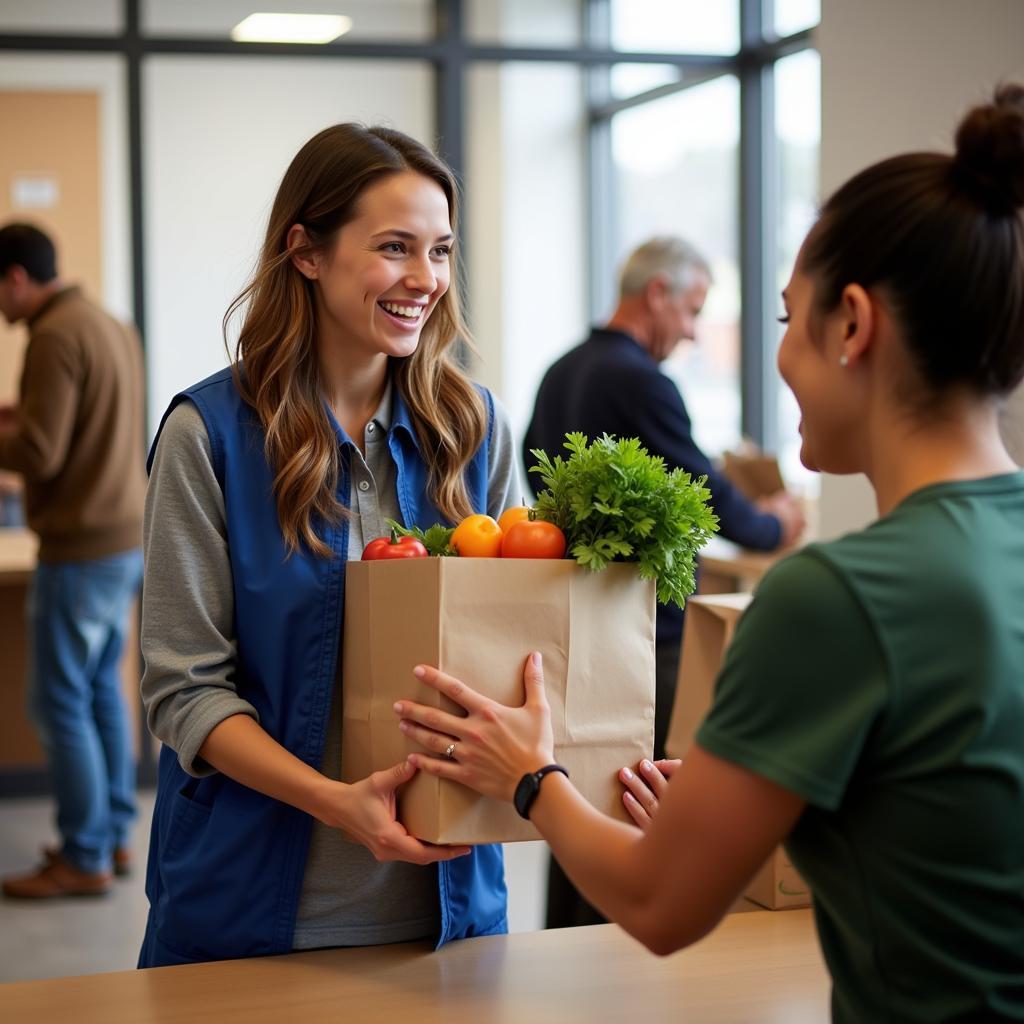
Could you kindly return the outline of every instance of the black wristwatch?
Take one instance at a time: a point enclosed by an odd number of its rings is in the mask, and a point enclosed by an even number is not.
[[[514,792],[513,803],[520,816],[528,820],[531,807],[539,793],[542,780],[548,774],[552,772],[560,772],[569,778],[569,771],[564,767],[557,764],[549,764],[534,772],[524,774]]]

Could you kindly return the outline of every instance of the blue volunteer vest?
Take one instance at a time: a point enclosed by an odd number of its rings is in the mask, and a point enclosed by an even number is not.
[[[272,471],[263,454],[264,433],[254,412],[243,402],[227,368],[175,397],[163,419],[180,401],[192,400],[206,424],[216,476],[223,491],[234,592],[238,691],[258,711],[261,727],[296,756],[315,768],[321,763],[340,647],[348,534],[347,522],[324,527],[322,535],[334,553],[328,560],[301,551],[287,558],[272,493]],[[172,749],[162,748],[146,880],[150,909],[139,967],[290,952],[312,825],[309,815],[237,783],[219,773],[198,780],[182,770]],[[437,865],[441,926],[438,942],[507,931],[506,897],[501,846],[476,846],[470,855]],[[393,422],[387,439],[397,472],[398,499],[404,521],[425,527],[445,519],[427,498],[427,474],[407,408],[395,388]],[[488,435],[466,470],[466,482],[474,509],[487,511],[488,452],[493,426],[493,401],[487,391]],[[338,487],[338,498],[348,505],[349,477],[344,469]],[[339,429],[339,444],[351,447],[352,443]]]

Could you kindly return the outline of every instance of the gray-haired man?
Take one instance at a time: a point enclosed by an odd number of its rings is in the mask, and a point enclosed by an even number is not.
[[[715,468],[693,440],[690,419],[677,386],[659,367],[682,341],[694,339],[696,322],[711,284],[710,266],[694,247],[680,238],[653,238],[632,252],[622,269],[617,307],[604,327],[594,328],[587,340],[560,358],[547,372],[539,389],[533,416],[524,441],[524,458],[530,466],[534,447],[559,455],[567,432],[580,430],[592,439],[606,432],[620,437],[638,437],[647,450],[663,457],[669,469],[680,467],[694,476],[706,476],[722,536],[748,548],[767,550],[792,543],[804,528],[803,512],[794,496],[781,492],[757,503],[750,502]],[[677,607],[659,605],[656,634],[656,698],[654,758],[664,758],[664,743],[674,698],[684,615]],[[548,927],[590,924],[603,919],[579,898],[553,861],[549,888]]]

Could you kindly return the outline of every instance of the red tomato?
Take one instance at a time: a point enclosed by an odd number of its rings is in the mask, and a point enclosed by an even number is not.
[[[455,528],[450,541],[451,546],[456,549],[461,557],[499,557],[503,534],[498,524],[492,517],[482,514],[475,514],[467,517]]]
[[[427,557],[428,553],[424,545],[416,538],[409,536],[398,536],[397,531],[392,530],[390,536],[376,538],[367,544],[362,555],[362,560],[378,560]]]
[[[512,525],[504,535],[501,548],[501,556],[507,558],[563,558],[566,548],[566,540],[562,531],[554,524],[541,520],[523,520]]]

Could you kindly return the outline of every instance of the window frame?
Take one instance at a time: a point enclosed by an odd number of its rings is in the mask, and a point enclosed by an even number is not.
[[[595,64],[588,78],[587,92],[590,244],[590,316],[595,320],[614,300],[614,264],[618,234],[610,128],[614,114],[702,84],[724,74],[737,76],[740,89],[739,197],[739,245],[741,301],[740,347],[741,432],[767,451],[775,451],[779,442],[777,388],[773,360],[775,342],[777,219],[777,152],[775,134],[774,69],[777,60],[814,46],[812,27],[779,39],[774,33],[774,0],[740,0],[740,49],[732,56],[714,56],[686,54],[621,53],[619,61]],[[678,67],[681,81],[657,87],[627,99],[612,100],[610,85],[611,66],[616,63],[654,62]],[[586,0],[584,37],[595,50],[607,49],[610,40],[611,0]]]

